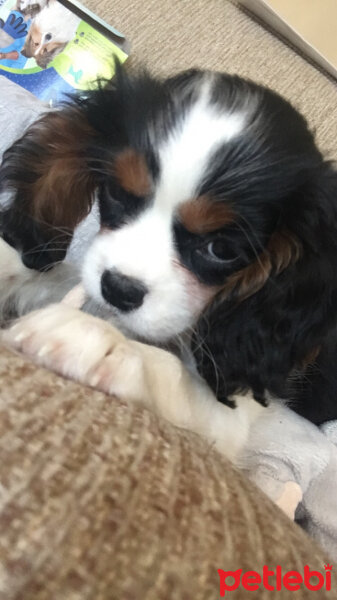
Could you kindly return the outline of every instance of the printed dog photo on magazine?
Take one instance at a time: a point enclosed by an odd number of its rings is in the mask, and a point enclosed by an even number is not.
[[[51,107],[68,98],[74,91],[95,88],[99,80],[108,80],[114,75],[114,55],[122,63],[127,59],[129,46],[125,36],[83,6],[75,5],[69,0],[0,0],[0,74],[29,91]]]
[[[68,43],[75,37],[77,28],[81,19],[66,8],[56,0],[42,0],[38,3],[33,0],[17,0],[8,14],[6,21],[2,18],[0,24],[1,28],[0,35],[0,46],[1,50],[0,59],[4,67],[23,68],[33,68],[37,66],[45,70],[56,56],[62,52]]]
[[[50,63],[65,47],[75,36],[77,28],[80,22],[79,17],[69,11],[56,0],[51,0],[37,15],[32,22],[21,53],[24,56],[28,58],[34,58],[38,66],[45,69]]]

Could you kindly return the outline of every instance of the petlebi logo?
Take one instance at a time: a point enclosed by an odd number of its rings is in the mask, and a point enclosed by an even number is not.
[[[285,589],[290,591],[294,591],[305,588],[311,591],[319,591],[323,589],[331,591],[331,578],[332,564],[324,565],[325,575],[319,571],[313,570],[307,565],[304,566],[303,572],[293,570],[285,572],[279,564],[274,571],[264,564],[262,574],[255,571],[249,571],[243,572],[243,568],[233,571],[225,571],[218,568],[218,572],[220,579],[220,597],[225,597],[230,598],[230,592],[234,591],[240,588],[249,591],[255,591],[263,588],[269,591],[281,591]]]

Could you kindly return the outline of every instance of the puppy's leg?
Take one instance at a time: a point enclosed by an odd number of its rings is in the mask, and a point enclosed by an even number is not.
[[[202,380],[188,372],[180,360],[166,351],[130,340],[110,324],[65,305],[56,304],[22,318],[2,334],[2,339],[5,344],[28,355],[37,363],[70,378],[127,401],[139,402],[149,407],[175,425],[189,429],[205,437],[233,461],[246,442],[251,424],[264,409],[248,396],[237,398],[238,408],[234,410],[217,402],[211,391]]]

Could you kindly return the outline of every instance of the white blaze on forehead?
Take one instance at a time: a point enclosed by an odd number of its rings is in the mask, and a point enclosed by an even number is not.
[[[101,275],[105,269],[115,269],[127,276],[139,279],[147,285],[151,286],[156,282],[161,281],[173,270],[172,259],[174,255],[171,227],[171,216],[169,211],[162,211],[158,206],[151,206],[135,220],[114,231],[107,231],[98,236],[89,250],[86,259],[90,254],[90,260],[84,265],[84,272],[91,271],[93,266],[95,271]]]
[[[172,132],[159,149],[159,154],[161,173],[156,193],[156,197],[161,205],[176,205],[192,197],[201,181],[210,157],[219,146],[235,137],[242,130],[245,118],[243,113],[220,113],[218,108],[210,103],[211,81],[206,81],[203,85],[201,93],[198,99],[195,103],[177,123]]]
[[[173,246],[171,238],[171,216],[155,206],[149,208],[134,221],[112,234],[109,246],[108,268],[116,268],[124,274],[141,279],[149,284],[157,278],[161,278],[167,269],[172,270],[171,260],[173,253]]]

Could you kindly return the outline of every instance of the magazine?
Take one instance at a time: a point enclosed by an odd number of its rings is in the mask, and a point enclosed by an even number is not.
[[[128,43],[123,35],[90,12],[75,0],[0,0],[0,73],[23,87],[51,105],[55,105],[67,95],[75,90],[84,90],[95,86],[99,78],[112,78],[114,69],[114,55],[123,63],[128,55]]]

